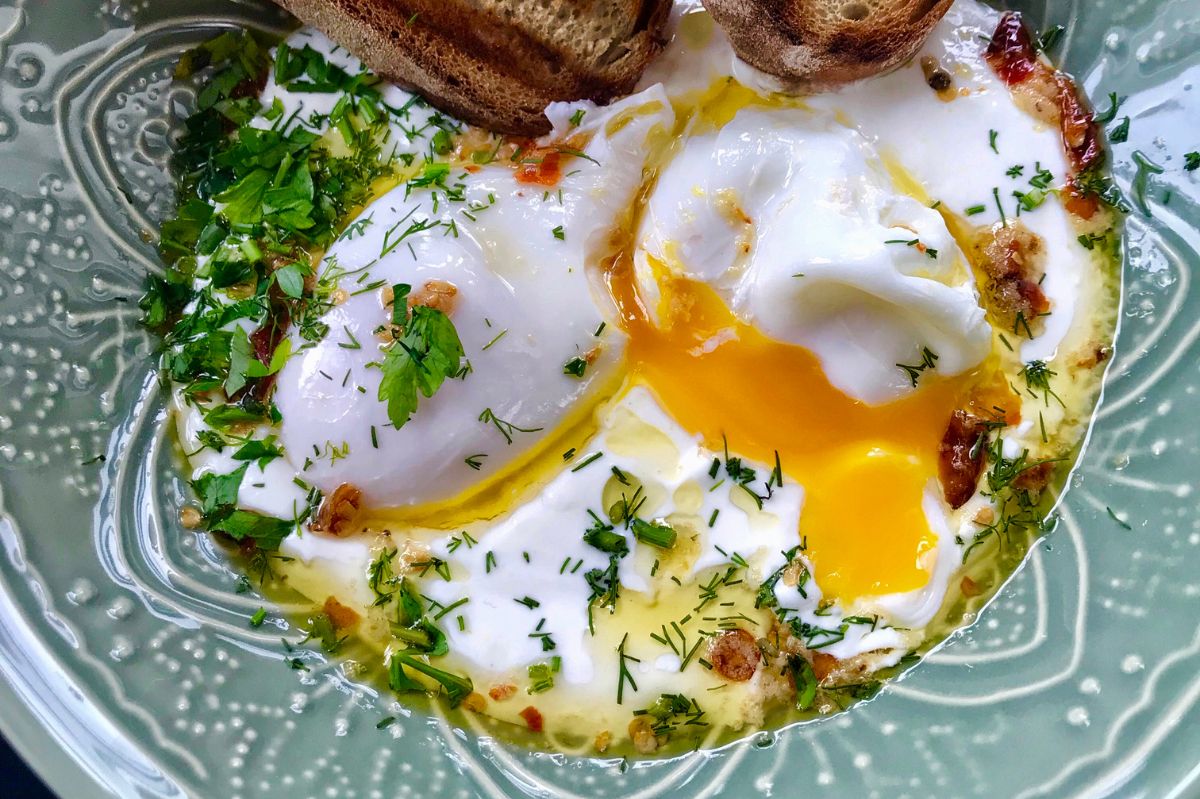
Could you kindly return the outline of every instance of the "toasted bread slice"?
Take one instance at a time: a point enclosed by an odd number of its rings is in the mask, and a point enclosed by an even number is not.
[[[867,77],[892,69],[915,54],[934,26],[949,8],[953,0],[704,0],[707,9],[728,34],[739,57],[766,72],[807,87],[823,88]]]
[[[538,136],[551,128],[542,111],[551,101],[586,99],[603,103],[632,90],[647,63],[664,45],[662,33],[671,0],[276,0],[283,7],[352,52],[378,74],[419,92],[433,105],[461,119],[496,132]]]

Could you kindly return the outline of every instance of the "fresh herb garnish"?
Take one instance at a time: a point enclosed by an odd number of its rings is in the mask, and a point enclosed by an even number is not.
[[[919,363],[912,365],[897,363],[896,366],[903,370],[911,382],[911,387],[916,387],[920,377],[925,370],[934,368],[939,357],[926,346],[923,346],[921,353],[921,360]]]
[[[625,686],[626,682],[634,692],[638,691],[636,682],[628,666],[629,662],[640,662],[639,658],[629,655],[625,651],[628,639],[628,633],[625,633],[617,649],[619,664],[619,673],[617,691],[617,704],[623,704]]]
[[[706,727],[710,723],[704,720],[705,712],[696,701],[681,694],[663,694],[647,708],[634,711],[635,716],[648,716],[652,722],[651,730],[657,736],[669,735],[681,726],[691,726]]]
[[[580,357],[573,357],[564,364],[563,373],[581,379],[584,375],[588,364],[587,361]]]
[[[502,434],[506,441],[506,443],[511,445],[513,441],[513,434],[517,432],[524,433],[540,432],[543,428],[539,427],[533,428],[524,428],[496,416],[491,408],[485,408],[478,417],[478,421],[491,424]]]
[[[1055,48],[1066,32],[1066,28],[1063,25],[1057,24],[1047,28],[1038,35],[1034,43],[1035,47],[1039,52],[1048,53]]]
[[[561,658],[556,656],[548,662],[541,662],[529,665],[527,669],[530,685],[527,691],[531,695],[546,692],[554,687],[554,675],[561,669]]]
[[[417,409],[419,393],[428,399],[439,389],[446,379],[458,373],[464,353],[458,334],[452,322],[441,310],[417,304],[408,310],[404,298],[410,287],[401,283],[394,288],[392,342],[388,346],[380,368],[383,374],[378,391],[379,400],[386,402],[389,419],[397,429],[403,426]]]
[[[674,546],[677,536],[676,531],[669,525],[661,521],[648,522],[638,518],[633,518],[631,525],[631,530],[638,541],[661,549],[669,549]]]
[[[1050,380],[1058,374],[1051,370],[1044,361],[1034,360],[1025,364],[1019,374],[1025,381],[1027,389],[1031,395],[1036,396],[1040,393],[1047,406],[1051,397],[1065,408],[1065,404],[1062,400],[1053,390],[1050,385]]]
[[[1121,122],[1117,126],[1110,130],[1108,134],[1110,142],[1115,143],[1124,143],[1128,141],[1130,126],[1130,117],[1127,116],[1122,118]]]
[[[1107,513],[1119,526],[1128,531],[1132,531],[1132,527],[1127,522],[1123,520],[1113,511],[1111,507],[1106,506]]]
[[[1132,155],[1136,170],[1131,185],[1134,201],[1138,209],[1146,216],[1150,216],[1151,212],[1146,197],[1151,175],[1163,174],[1164,168],[1154,162],[1140,150],[1135,150]]]

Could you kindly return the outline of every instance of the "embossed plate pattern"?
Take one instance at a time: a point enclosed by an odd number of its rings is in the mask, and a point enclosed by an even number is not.
[[[1200,172],[1183,172],[1183,153],[1200,147],[1200,4],[1194,0],[1022,2],[1034,25],[1067,24],[1061,54],[1092,96],[1127,95],[1131,137],[1115,150],[1115,174],[1127,190],[1135,174],[1131,153],[1140,149],[1166,169],[1149,181],[1152,215],[1128,218],[1122,327],[1103,407],[1055,529],[977,623],[876,699],[841,716],[751,738],[721,750],[624,768],[619,761],[534,755],[399,706],[313,654],[311,673],[290,672],[281,662],[282,622],[251,631],[245,622],[261,600],[234,593],[235,576],[206,539],[183,532],[174,520],[183,497],[162,426],[164,396],[153,374],[152,342],[137,326],[136,300],[145,271],[157,269],[153,231],[172,200],[165,159],[190,90],[170,85],[171,63],[181,50],[233,24],[283,30],[287,18],[260,3],[202,0],[0,0],[0,675],[0,724],[53,787],[65,796],[357,797],[410,796],[703,797],[1200,796],[1200,516],[1198,509],[1200,294],[1190,287],[1200,263]],[[384,731],[375,724],[388,713],[402,718]]]

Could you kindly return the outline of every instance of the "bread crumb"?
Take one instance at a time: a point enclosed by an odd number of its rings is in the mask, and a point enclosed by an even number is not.
[[[486,709],[487,701],[484,696],[476,692],[471,692],[462,700],[462,707],[469,711],[477,713],[482,713]]]
[[[635,750],[642,754],[652,754],[660,748],[661,741],[653,731],[653,724],[648,715],[640,715],[634,717],[629,724],[628,731]]]
[[[198,509],[193,506],[184,506],[179,513],[179,520],[182,526],[187,529],[196,529],[200,527],[202,520],[202,515]]]
[[[325,496],[313,520],[309,525],[310,530],[329,534],[338,537],[347,535],[353,531],[354,523],[358,516],[362,499],[361,491],[353,484],[343,483],[330,494]]]
[[[333,596],[328,596],[323,606],[323,611],[330,619],[335,629],[339,631],[355,626],[360,620],[359,614],[351,608],[342,604]]]

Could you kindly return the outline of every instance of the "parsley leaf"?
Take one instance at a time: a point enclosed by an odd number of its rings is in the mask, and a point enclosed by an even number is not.
[[[269,550],[277,549],[284,538],[294,530],[294,521],[267,516],[250,511],[236,509],[214,521],[209,526],[210,530],[223,532],[238,541],[248,538],[252,538],[260,549]]]
[[[248,468],[247,463],[231,473],[223,475],[212,473],[208,473],[193,481],[192,485],[201,500],[201,510],[206,515],[212,514],[222,507],[236,504],[239,489],[244,476]]]
[[[250,378],[261,378],[277,373],[283,366],[291,354],[291,340],[285,337],[277,346],[272,355],[270,365],[265,365],[254,357],[254,349],[246,331],[239,327],[234,330],[230,339],[229,370],[224,386],[227,395],[231,396],[244,387]]]
[[[241,461],[256,461],[261,469],[269,462],[283,456],[283,451],[276,443],[276,437],[272,435],[264,439],[247,441],[233,454],[233,459]]]
[[[389,418],[397,430],[408,421],[418,404],[418,392],[427,398],[432,397],[446,379],[459,371],[464,350],[453,322],[442,312],[434,308],[418,305],[413,307],[399,337],[388,348],[381,367],[383,374],[377,397],[386,402]],[[397,306],[403,308],[403,300],[397,300]]]
[[[253,347],[244,328],[238,327],[233,332],[230,342],[229,365],[229,372],[224,385],[225,392],[228,396],[232,396],[245,386],[248,381],[251,363],[258,363],[254,356]]]
[[[283,293],[292,298],[301,298],[304,290],[304,280],[310,270],[300,263],[292,263],[277,269],[272,273],[275,281]]]
[[[265,169],[257,169],[250,172],[224,191],[216,195],[215,199],[224,204],[220,214],[231,224],[253,224],[263,221],[263,199],[271,180],[271,174]]]
[[[238,541],[248,538],[253,539],[261,550],[278,549],[283,538],[290,534],[295,526],[294,522],[234,508],[240,487],[249,466],[247,462],[233,472],[225,475],[209,473],[191,482],[200,499],[201,509],[208,521],[208,530],[222,532]]]

